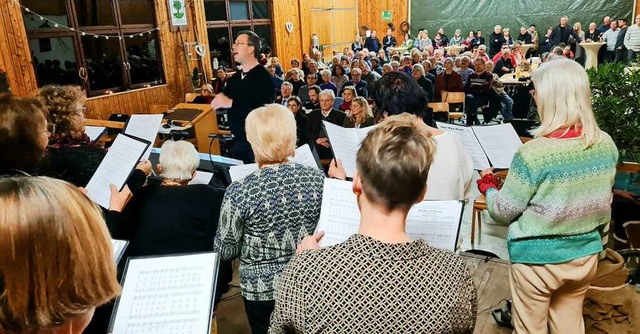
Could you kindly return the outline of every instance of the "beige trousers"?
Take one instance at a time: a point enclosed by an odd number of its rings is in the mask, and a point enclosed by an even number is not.
[[[532,265],[513,263],[509,266],[511,294],[513,302],[512,314],[515,333],[566,333],[577,334],[585,332],[584,323],[582,313],[584,297],[586,293],[590,282],[596,274],[598,259],[598,255],[594,254],[564,263],[541,265]]]

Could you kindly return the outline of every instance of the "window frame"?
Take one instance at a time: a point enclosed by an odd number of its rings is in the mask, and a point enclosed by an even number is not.
[[[71,37],[73,44],[73,51],[77,66],[80,85],[87,93],[89,97],[99,96],[119,92],[165,84],[164,61],[161,49],[162,42],[155,24],[158,22],[155,7],[155,0],[149,0],[152,17],[152,24],[123,24],[118,0],[110,0],[113,19],[115,25],[87,26],[80,26],[75,1],[71,0],[64,0],[68,26],[75,30],[70,30],[66,28],[26,29],[27,41],[34,39]],[[126,41],[128,37],[122,35],[141,34],[139,33],[152,34],[157,42],[156,56],[160,80],[133,84],[131,74],[131,67],[128,61],[121,63],[122,85],[118,87],[111,87],[92,90],[90,84],[90,78],[82,79],[79,73],[81,69],[87,72],[87,61],[83,38],[93,38],[89,34],[109,35],[111,40],[111,34],[118,42],[118,58],[122,60],[128,60],[126,54]],[[86,36],[82,36],[81,32],[85,32]]]
[[[233,36],[233,28],[249,26],[251,31],[254,31],[256,26],[268,26],[273,27],[273,2],[276,0],[204,0],[204,2],[220,2],[225,4],[225,7],[227,20],[208,21],[206,17],[205,18],[207,31],[210,29],[214,29],[227,28],[227,35],[230,47],[232,46],[236,36]],[[248,2],[248,20],[231,20],[230,2]],[[267,5],[268,15],[269,19],[253,19],[253,2],[265,2]],[[270,36],[272,55],[275,55],[275,40],[273,34],[273,29],[270,29]],[[227,69],[228,72],[234,72],[237,65],[232,55],[230,58],[230,65]],[[208,52],[212,52],[211,48]]]

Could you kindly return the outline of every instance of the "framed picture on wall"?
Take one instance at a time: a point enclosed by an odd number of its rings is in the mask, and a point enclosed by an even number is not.
[[[185,0],[167,0],[168,8],[168,12],[170,17],[170,21],[171,31],[187,31],[188,29],[187,10]]]

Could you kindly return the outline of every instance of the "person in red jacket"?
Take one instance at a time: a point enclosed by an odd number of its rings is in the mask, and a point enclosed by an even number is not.
[[[452,92],[463,92],[464,90],[462,79],[462,77],[460,74],[453,70],[453,62],[450,57],[444,60],[444,66],[445,70],[436,76],[435,93],[434,99],[437,101],[441,101],[441,96],[443,91]]]

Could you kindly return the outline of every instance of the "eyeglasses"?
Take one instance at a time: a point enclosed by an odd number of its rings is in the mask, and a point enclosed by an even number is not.
[[[233,45],[235,46],[245,44],[243,45],[253,46],[253,44],[244,42],[234,42]]]

